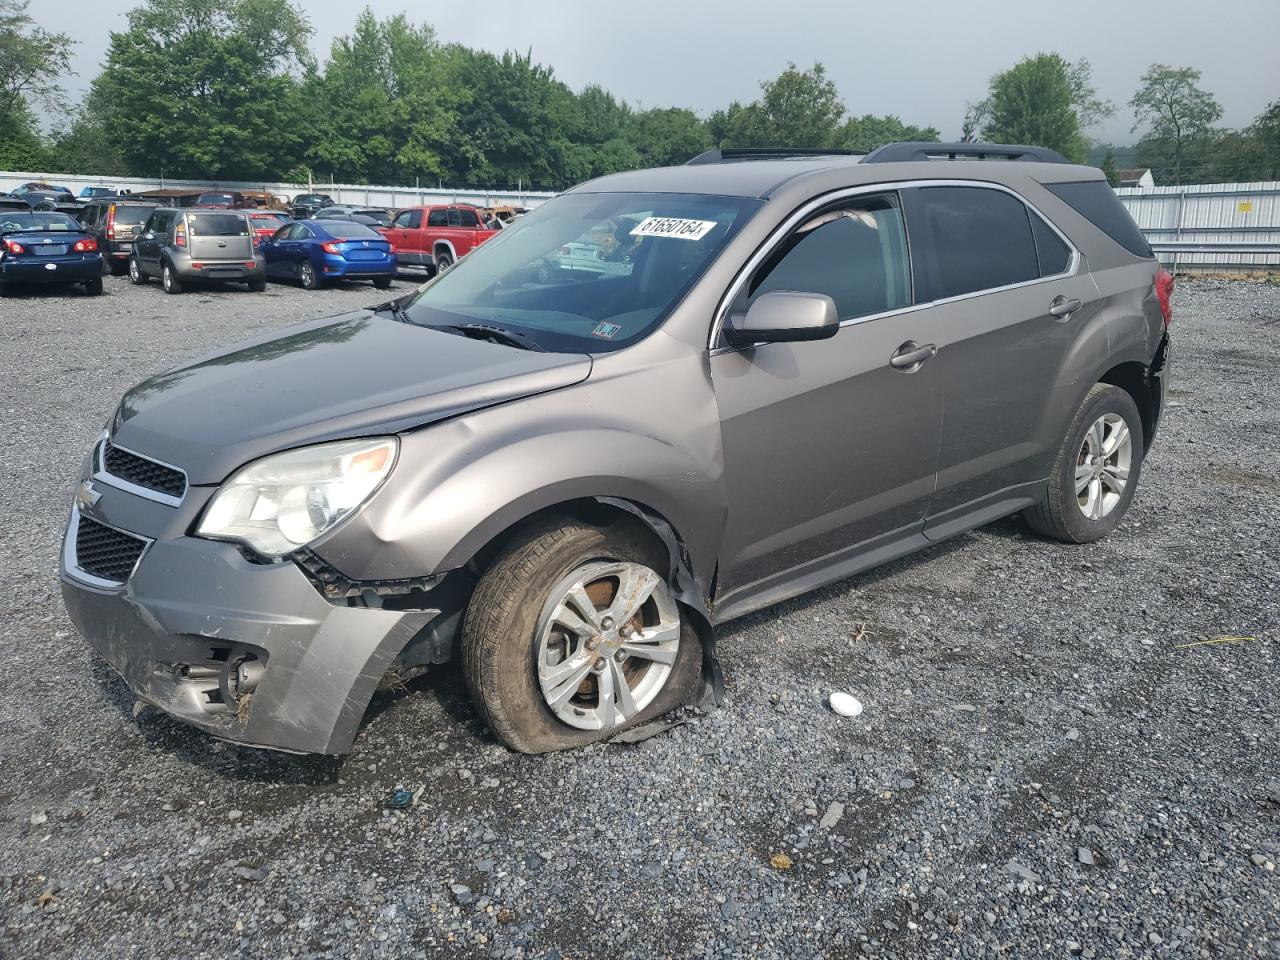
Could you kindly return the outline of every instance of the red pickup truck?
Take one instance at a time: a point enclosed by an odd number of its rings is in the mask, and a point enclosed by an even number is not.
[[[399,211],[394,218],[391,226],[379,229],[394,245],[400,265],[421,265],[433,272],[446,270],[458,260],[496,232],[486,227],[478,209],[468,205],[434,205],[407,208]]]

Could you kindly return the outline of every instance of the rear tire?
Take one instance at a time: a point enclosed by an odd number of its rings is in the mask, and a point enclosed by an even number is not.
[[[1132,397],[1123,389],[1099,382],[1090,390],[1072,421],[1057,456],[1042,501],[1023,513],[1030,527],[1041,535],[1070,543],[1089,543],[1105,537],[1119,525],[1131,503],[1139,480],[1144,453],[1142,420]]]
[[[258,278],[253,278],[248,281],[248,289],[252,292],[264,292],[267,287],[267,282],[265,278],[260,277]]]
[[[372,281],[375,288],[379,290],[389,290],[392,286],[392,278],[376,278]]]
[[[169,262],[165,262],[162,267],[162,273],[161,280],[164,291],[168,294],[181,294],[184,286]]]
[[[85,282],[84,286],[87,294],[90,296],[97,296],[102,294],[104,289],[104,282],[101,276]]]
[[[108,262],[108,270],[111,276],[116,277],[124,276],[129,271],[128,262],[123,262],[113,259]]]
[[[453,266],[454,262],[452,255],[448,252],[443,250],[436,254],[434,258],[435,266],[435,270],[437,274],[445,272]]]
[[[136,256],[131,256],[128,263],[128,274],[132,283],[136,285],[146,285],[149,278],[142,271]]]
[[[299,280],[304,289],[311,290],[315,290],[319,288],[320,284],[320,280],[313,265],[309,261],[303,260],[299,266]]]
[[[642,531],[623,523],[604,530],[562,517],[532,527],[502,551],[480,579],[466,610],[462,637],[463,669],[475,703],[494,735],[513,751],[540,753],[587,745],[692,701],[701,673],[702,654],[700,640],[669,591],[662,573],[669,566],[664,549]],[[579,619],[594,639],[566,638],[562,651],[550,654],[564,659],[548,664],[544,637],[560,635],[550,624],[568,580],[585,582],[595,624]],[[590,571],[622,567],[649,576],[650,590],[636,615],[622,624],[611,624],[605,608],[618,600],[621,580],[595,579]],[[591,665],[579,680],[576,667],[569,686],[562,686],[566,699],[555,712],[544,689],[549,673],[572,661]],[[637,652],[647,640],[637,631],[657,631],[662,626],[666,648],[648,647],[650,656]],[[619,682],[628,682],[626,695],[637,709],[627,717],[621,693],[607,700],[603,692]],[[593,717],[608,725],[594,730],[577,726]],[[625,634],[629,650],[608,651]],[[659,654],[670,663],[664,676]],[[604,593],[589,596],[598,585]],[[658,670],[645,687],[650,670]]]

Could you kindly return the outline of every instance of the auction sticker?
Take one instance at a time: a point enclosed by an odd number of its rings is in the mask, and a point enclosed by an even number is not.
[[[668,237],[695,241],[700,239],[716,226],[717,222],[690,219],[655,217],[649,217],[642,221],[629,233],[633,236]]]
[[[602,321],[593,328],[591,333],[596,336],[608,339],[614,339],[621,330],[621,326],[617,324]]]

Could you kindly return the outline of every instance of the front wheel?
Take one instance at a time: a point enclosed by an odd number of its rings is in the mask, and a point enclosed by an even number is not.
[[[1140,475],[1144,453],[1142,420],[1132,397],[1120,387],[1099,383],[1091,389],[1078,410],[1059,451],[1042,502],[1024,512],[1029,525],[1040,534],[1075,544],[1096,541],[1117,528],[1131,503]]]
[[[625,525],[602,529],[565,519],[535,527],[505,550],[481,577],[467,609],[463,633],[463,667],[473,698],[493,733],[510,748],[527,754],[578,747],[607,737],[626,727],[660,715],[692,699],[701,670],[701,646],[659,570],[667,569],[665,551],[643,533]]]
[[[184,286],[170,263],[167,262],[162,265],[162,287],[167,294],[181,294]]]

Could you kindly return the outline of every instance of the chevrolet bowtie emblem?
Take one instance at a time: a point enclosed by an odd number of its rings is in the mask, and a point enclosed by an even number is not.
[[[79,487],[75,496],[75,503],[82,510],[94,507],[101,498],[102,494],[94,488],[92,481],[86,480]]]

